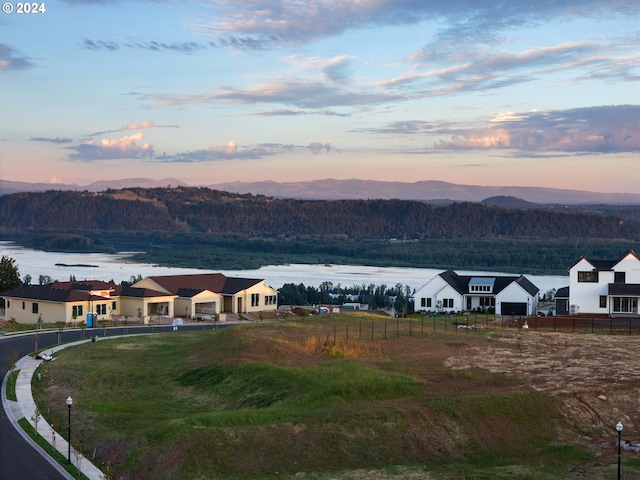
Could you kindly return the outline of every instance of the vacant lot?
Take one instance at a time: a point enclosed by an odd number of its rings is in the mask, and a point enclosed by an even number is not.
[[[206,332],[167,334],[100,342],[62,351],[58,360],[42,366],[43,380],[35,389],[42,412],[51,411],[48,421],[65,426],[67,393],[74,395],[75,430],[86,454],[108,467],[114,478],[194,479],[269,478],[323,479],[436,479],[465,478],[520,479],[613,478],[616,473],[615,423],[621,419],[625,427],[623,439],[640,441],[638,404],[640,389],[639,337],[548,333],[513,330],[450,331],[446,334],[422,331],[370,341],[357,334],[360,316],[329,316],[319,319],[265,324]],[[629,479],[640,476],[640,454],[623,452],[623,472]],[[334,335],[349,328],[352,335]]]

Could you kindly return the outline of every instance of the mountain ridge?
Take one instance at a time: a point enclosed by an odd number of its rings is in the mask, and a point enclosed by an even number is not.
[[[531,203],[546,204],[614,204],[627,205],[640,204],[640,194],[612,192],[608,193],[544,187],[516,186],[489,186],[456,184],[435,180],[427,180],[412,182],[404,182],[350,179],[344,180],[328,178],[319,180],[294,182],[277,182],[272,180],[256,182],[238,181],[204,185],[208,188],[243,194],[263,195],[278,198],[290,198],[308,200],[388,199],[413,200],[435,203],[448,203],[464,201],[479,202],[491,197],[515,197]],[[190,185],[175,178],[166,178],[158,180],[146,178],[130,178],[115,180],[100,180],[87,185],[52,183],[35,183],[0,180],[0,195],[22,192],[40,192],[50,190],[76,190],[96,192],[112,189],[139,187],[146,188]]]

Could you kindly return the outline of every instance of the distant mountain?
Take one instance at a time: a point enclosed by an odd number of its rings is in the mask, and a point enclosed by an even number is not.
[[[445,204],[464,201],[480,202],[488,198],[511,197],[538,204],[565,204],[569,205],[590,204],[607,204],[630,205],[640,204],[640,194],[624,193],[604,193],[575,190],[535,187],[463,185],[431,180],[410,183],[352,179],[348,180],[326,179],[321,180],[298,182],[231,182],[207,185],[209,188],[243,194],[265,195],[270,197],[315,200],[382,199],[418,200],[436,204]],[[99,192],[110,188],[114,189],[140,187],[145,188],[189,186],[175,177],[156,180],[145,178],[130,178],[130,179],[98,181],[88,185],[49,183],[31,183],[0,180],[0,195],[21,192],[38,192],[50,190],[69,190]]]
[[[131,178],[127,179],[97,181],[87,185],[56,183],[33,183],[9,181],[0,179],[0,195],[23,192],[40,192],[52,190],[67,191],[83,191],[98,192],[110,189],[115,189],[139,187],[146,188],[164,187],[171,186],[188,186],[183,182],[174,178],[167,178],[159,180],[155,180],[146,178]]]
[[[640,204],[640,194],[622,193],[603,193],[586,191],[536,187],[463,185],[431,180],[408,183],[352,179],[348,180],[325,179],[305,182],[234,182],[209,185],[210,188],[244,194],[244,193],[261,194],[278,198],[317,199],[329,200],[348,199],[397,199],[426,201],[432,203],[447,203],[463,201],[479,202],[489,197],[514,197],[535,203],[546,204]]]

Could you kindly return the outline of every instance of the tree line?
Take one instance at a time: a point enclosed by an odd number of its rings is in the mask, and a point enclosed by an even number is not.
[[[32,232],[60,231],[75,234],[83,232],[198,232],[242,237],[277,238],[389,239],[409,240],[484,238],[613,238],[640,239],[640,227],[615,216],[586,212],[571,212],[528,209],[512,209],[467,202],[439,205],[407,200],[356,200],[316,201],[272,198],[261,196],[233,194],[204,188],[180,187],[168,188],[110,190],[100,193],[65,191],[52,191],[33,193],[19,193],[0,197],[0,223],[4,231],[26,230]],[[78,249],[92,248],[91,241],[69,235],[65,238],[52,241],[51,248],[74,245]]]

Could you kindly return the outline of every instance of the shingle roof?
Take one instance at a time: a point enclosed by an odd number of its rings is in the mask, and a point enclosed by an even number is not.
[[[79,290],[73,290],[61,288],[53,288],[52,284],[49,285],[23,286],[13,290],[2,292],[0,295],[7,298],[21,298],[23,299],[60,302],[98,301],[107,298],[102,296],[92,295],[87,291]]]
[[[484,282],[488,282],[493,279],[493,290],[492,294],[496,295],[514,282],[518,283],[525,291],[531,295],[537,294],[539,289],[524,276],[481,276],[475,275],[471,276],[459,275],[451,269],[440,274],[440,276],[460,294],[465,294],[469,293],[469,285],[472,281],[477,284],[485,279]]]
[[[554,297],[557,299],[568,299],[570,290],[568,289],[571,287],[567,286],[566,287],[562,287],[558,289],[557,290]]]
[[[227,277],[220,273],[212,273],[210,274],[174,275],[166,276],[154,276],[148,277],[153,281],[172,294],[185,298],[193,296],[205,290],[225,295],[232,295],[251,287],[263,281],[262,279],[253,279],[233,277]]]

